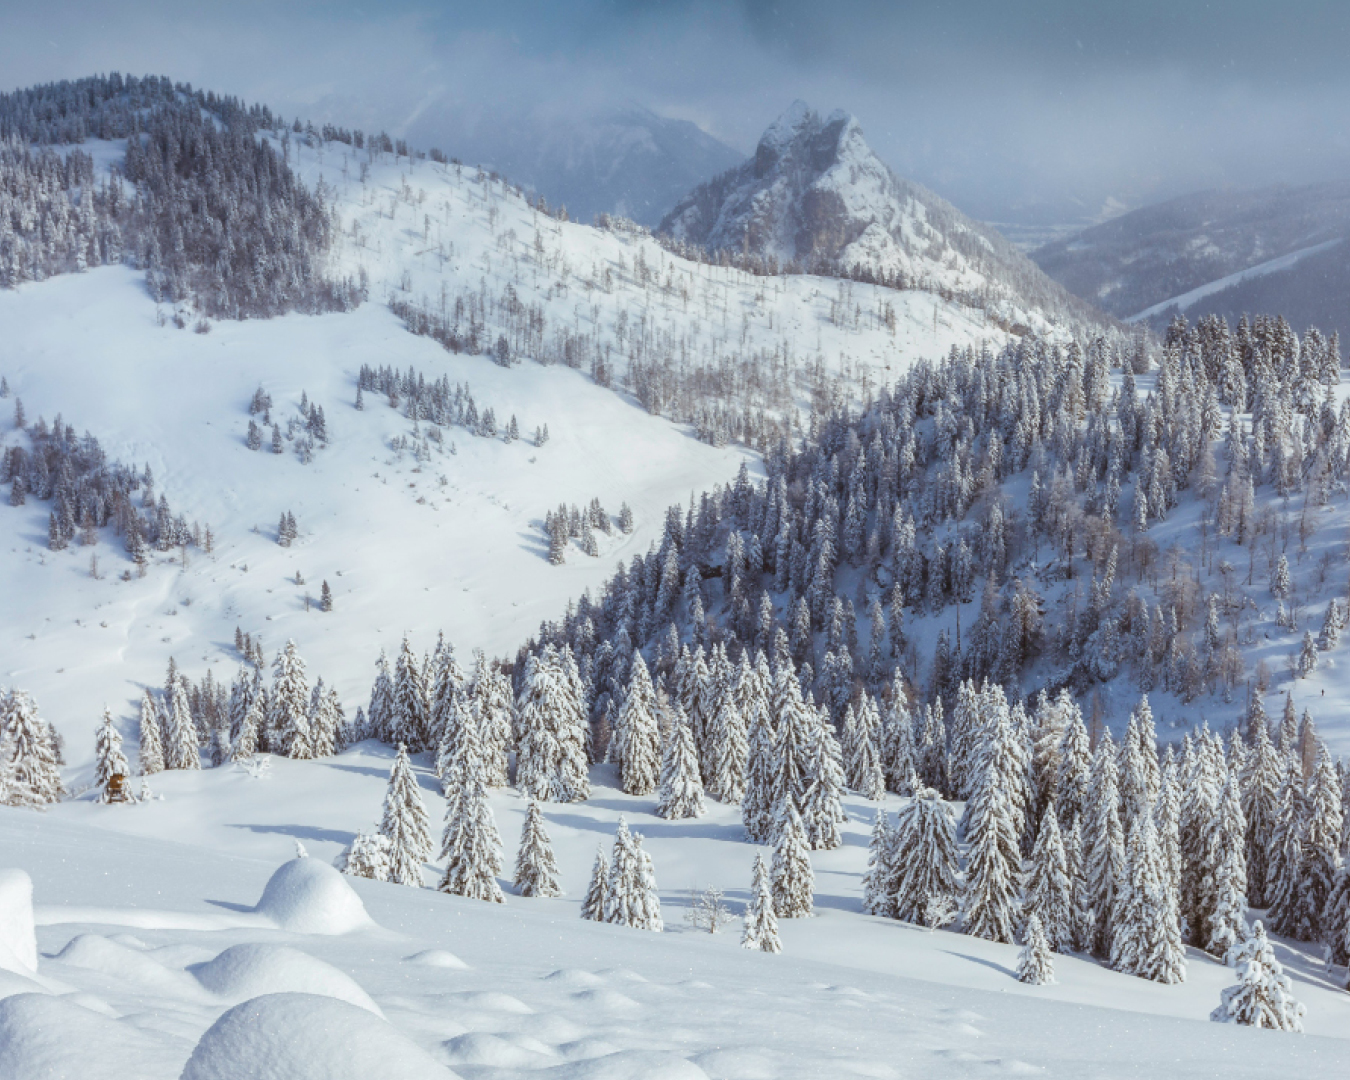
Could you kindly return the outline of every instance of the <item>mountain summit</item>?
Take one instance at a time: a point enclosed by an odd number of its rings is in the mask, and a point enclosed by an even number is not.
[[[894,285],[956,295],[1006,321],[1022,324],[1035,311],[1053,322],[1103,324],[1102,316],[1050,279],[992,228],[970,219],[934,193],[895,174],[868,145],[858,120],[841,110],[822,117],[797,100],[765,131],[752,158],[691,190],[663,219],[659,231],[710,250],[756,255],[809,270],[847,274]]]

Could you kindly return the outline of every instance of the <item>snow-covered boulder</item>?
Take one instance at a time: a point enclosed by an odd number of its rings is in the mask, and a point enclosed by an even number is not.
[[[283,929],[297,933],[334,935],[374,926],[360,899],[340,872],[320,860],[302,857],[283,864],[271,877],[255,910],[275,922]]]
[[[332,998],[300,993],[280,993],[254,998],[227,1011],[203,1034],[182,1073],[181,1080],[322,1080],[369,1080],[386,1077],[402,1080],[453,1080],[457,1076],[385,1022],[365,1010]]]
[[[190,969],[204,988],[218,996],[235,1002],[268,994],[295,992],[329,997],[344,1001],[378,1015],[383,1015],[368,994],[350,977],[336,968],[299,950],[285,946],[259,943],[247,943],[230,947],[208,962],[196,965]]]
[[[0,968],[25,976],[37,972],[37,949],[32,901],[32,883],[28,874],[19,869],[0,869]]]
[[[39,994],[20,994],[0,1000],[0,1077],[16,1080],[131,1080],[157,1080],[174,1076],[182,1059],[182,1049],[167,1045],[127,1023],[107,1018],[62,997]]]

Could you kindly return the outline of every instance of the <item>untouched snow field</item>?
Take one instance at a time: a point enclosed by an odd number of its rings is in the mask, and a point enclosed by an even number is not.
[[[1185,985],[1156,985],[1071,957],[1056,957],[1057,985],[1030,988],[1015,981],[1016,948],[861,915],[859,891],[874,803],[849,797],[845,847],[815,855],[816,918],[782,921],[783,955],[750,954],[738,948],[738,921],[713,938],[682,923],[690,886],[721,885],[735,913],[746,900],[755,846],[743,842],[737,810],[712,803],[705,819],[669,823],[653,816],[654,800],[621,795],[607,766],[593,768],[594,797],[585,804],[543,807],[567,896],[546,901],[509,895],[501,906],[338,875],[326,865],[343,844],[377,818],[391,752],[369,742],[327,762],[275,760],[265,781],[232,768],[154,777],[161,800],[118,808],[71,801],[44,814],[0,809],[0,851],[33,878],[38,966],[0,971],[0,1076],[175,1078],[201,1042],[185,1077],[284,1076],[291,1080],[454,1075],[491,1080],[537,1075],[584,1080],[970,1077],[1016,1075],[1083,1077],[1341,1076],[1350,1060],[1350,997],[1326,983],[1311,957],[1278,945],[1308,1011],[1305,1037],[1238,1029],[1206,1022],[1232,971],[1192,951]],[[646,840],[662,890],[666,934],[582,922],[577,914],[597,842],[608,845],[620,812]],[[510,867],[526,805],[512,791],[492,797]],[[443,804],[423,761],[417,772],[434,822]],[[309,860],[293,860],[295,838],[308,847]],[[262,1052],[282,1055],[264,1068]]]

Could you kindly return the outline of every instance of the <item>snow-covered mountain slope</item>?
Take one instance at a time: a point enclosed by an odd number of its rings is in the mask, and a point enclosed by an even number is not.
[[[933,193],[896,175],[869,147],[857,120],[841,110],[822,118],[798,100],[764,133],[752,158],[691,191],[663,220],[659,231],[708,249],[754,255],[809,267],[822,266],[965,296],[1004,322],[1042,329],[1055,324],[1105,325],[1107,321],[1045,276],[993,229],[967,217]]]
[[[693,186],[740,162],[742,155],[690,122],[663,117],[635,103],[622,108],[581,116],[483,114],[472,117],[440,116],[433,107],[421,116],[409,133],[412,138],[427,133],[421,141],[450,146],[460,160],[490,168],[544,196],[551,206],[564,205],[572,219],[588,223],[598,214],[609,212],[651,227]]]
[[[1337,243],[1350,235],[1350,184],[1338,182],[1294,187],[1280,186],[1250,191],[1204,191],[1140,209],[1041,247],[1031,256],[1053,279],[1117,316],[1165,325],[1177,307],[1192,319],[1215,312],[1234,322],[1245,312],[1284,312],[1299,329],[1308,325],[1350,331],[1342,303],[1348,283],[1345,254],[1334,251]],[[1260,268],[1265,271],[1238,280],[1238,274]]]
[[[0,371],[32,420],[56,417],[96,436],[111,458],[150,469],[176,511],[214,531],[214,553],[191,549],[186,568],[165,552],[142,580],[110,528],[97,547],[46,551],[49,501],[0,507],[0,589],[10,614],[0,627],[1,680],[28,689],[66,737],[68,759],[84,776],[94,748],[89,734],[105,703],[130,727],[141,686],[158,684],[170,654],[194,672],[213,665],[221,678],[235,669],[234,628],[259,635],[270,653],[294,636],[313,673],[324,675],[352,710],[369,692],[371,658],[409,633],[421,652],[442,632],[461,649],[508,656],[545,620],[659,537],[666,507],[734,477],[745,452],[710,446],[563,363],[520,362],[508,368],[408,333],[378,298],[392,295],[434,310],[462,299],[484,322],[483,340],[535,341],[552,361],[562,329],[583,331],[611,360],[621,385],[627,354],[693,364],[763,363],[760,403],[784,413],[878,386],[919,357],[1006,336],[969,309],[927,294],[807,277],[765,279],[673,258],[650,239],[556,221],[473,170],[385,155],[357,155],[347,145],[288,140],[291,165],[313,186],[321,183],[343,226],[331,258],[343,275],[365,272],[373,299],[353,313],[216,323],[206,335],[178,330],[147,294],[141,273],[115,266],[0,291]],[[375,393],[353,409],[361,365],[386,366],[469,385],[479,409],[493,408],[501,429],[515,415],[524,439],[511,444],[447,427],[439,444]],[[260,384],[273,396],[273,418],[285,430],[304,393],[326,412],[331,441],[303,465],[289,439],[282,455],[247,450],[248,400]],[[542,518],[561,502],[585,506],[594,497],[613,518],[626,501],[635,512],[636,532],[601,537],[599,559],[573,550],[565,566],[549,565]],[[503,298],[508,291],[534,316],[535,338],[517,337]],[[278,521],[294,512],[301,538],[289,549],[276,544]],[[14,424],[10,399],[0,429],[4,445],[29,444]],[[326,579],[335,594],[333,613],[305,607]],[[536,449],[528,436],[546,424],[551,439]],[[90,556],[98,556],[100,578],[89,576]],[[889,304],[894,330],[878,314]],[[106,143],[97,159],[117,160]]]
[[[0,847],[33,878],[38,952],[37,970],[0,972],[0,1048],[0,1066],[31,1069],[35,1061],[87,1062],[134,1053],[144,1080],[176,1077],[209,1027],[245,997],[261,1025],[269,1021],[264,993],[297,992],[355,1002],[351,1035],[331,1034],[349,1054],[407,1052],[407,1042],[462,1077],[640,1078],[739,1080],[833,1076],[962,1078],[1007,1075],[1242,1077],[1340,1075],[1349,1056],[1350,998],[1327,983],[1315,958],[1281,943],[1277,949],[1309,1011],[1303,1038],[1251,1032],[1206,1021],[1233,971],[1192,950],[1186,984],[1167,986],[1111,972],[1078,958],[1056,957],[1057,985],[1026,987],[1013,977],[1017,947],[860,915],[857,891],[874,804],[849,798],[845,847],[816,854],[816,916],[780,922],[784,954],[772,956],[740,950],[736,922],[711,938],[682,922],[692,888],[720,885],[735,913],[744,905],[755,847],[743,841],[735,809],[713,804],[709,818],[673,824],[651,816],[655,799],[623,796],[609,767],[595,767],[596,797],[583,804],[544,808],[566,895],[554,900],[508,896],[501,906],[285,864],[299,838],[317,865],[378,816],[389,750],[365,743],[326,763],[276,761],[270,779],[256,780],[238,768],[154,777],[162,800],[121,808],[69,802],[42,816],[0,807]],[[663,897],[664,935],[583,921],[576,917],[597,842],[607,845],[620,813],[645,837]],[[526,803],[503,791],[492,800],[509,857],[514,851]],[[293,883],[282,926],[276,903],[258,903],[278,866]],[[338,933],[354,921],[345,885],[355,892],[374,926]],[[442,807],[434,778],[422,774],[423,792],[434,820]],[[294,1064],[293,1080],[347,1080],[347,1072],[310,1073]],[[294,1030],[273,1044],[278,1053],[304,1042]],[[235,1055],[257,1052],[260,1038],[233,1044]],[[325,1003],[311,1001],[306,1015],[318,1024]]]

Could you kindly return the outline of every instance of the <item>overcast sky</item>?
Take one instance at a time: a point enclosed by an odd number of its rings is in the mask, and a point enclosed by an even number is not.
[[[132,4],[78,0],[0,0],[0,84],[9,87],[100,71],[153,72],[266,102],[286,114],[389,130],[454,153],[454,132],[477,116],[591,111],[632,101],[696,123],[744,153],[793,98],[854,113],[883,159],[974,214],[999,221],[1092,216],[1112,199],[1133,205],[1204,187],[1326,179],[1349,175],[1350,5],[1346,0],[1213,0],[889,2],[878,0],[747,0],[719,3],[666,0],[481,0],[477,3],[395,0],[376,3],[241,0],[211,5],[153,0]]]

